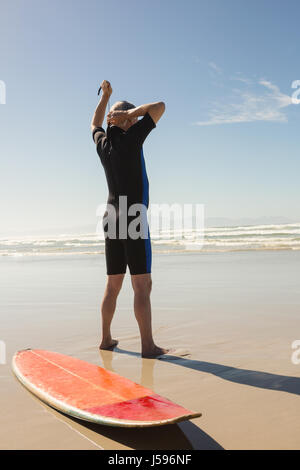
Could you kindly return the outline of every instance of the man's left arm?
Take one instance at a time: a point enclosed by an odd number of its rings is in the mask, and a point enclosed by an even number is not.
[[[92,132],[96,127],[102,127],[103,122],[104,120],[106,108],[109,98],[112,92],[111,86],[109,82],[105,80],[104,80],[101,85],[102,92],[103,92],[98,105],[93,116],[91,123],[91,128]]]

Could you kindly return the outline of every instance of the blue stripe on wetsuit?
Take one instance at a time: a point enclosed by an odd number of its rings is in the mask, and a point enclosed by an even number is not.
[[[147,208],[149,203],[148,193],[149,189],[149,185],[145,166],[145,162],[144,158],[143,149],[141,149],[141,161],[142,175],[143,189],[142,202]],[[145,243],[146,259],[146,268],[147,272],[151,272],[151,267],[152,255],[151,248],[150,235],[148,223],[147,222],[148,232],[148,236],[145,240],[144,238]],[[147,214],[145,211],[146,217],[147,219]]]

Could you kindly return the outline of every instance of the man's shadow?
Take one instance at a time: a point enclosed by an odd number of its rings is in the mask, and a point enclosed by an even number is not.
[[[184,367],[195,370],[212,374],[221,378],[232,382],[251,386],[271,390],[282,391],[298,395],[300,395],[300,377],[287,376],[258,371],[239,368],[231,366],[226,366],[221,364],[197,360],[188,359],[184,357],[168,355],[166,354],[158,360],[165,362],[169,362]],[[116,347],[113,351],[121,354],[125,354],[138,357],[142,357],[139,353],[130,351]],[[149,361],[154,361],[158,359],[143,359]]]

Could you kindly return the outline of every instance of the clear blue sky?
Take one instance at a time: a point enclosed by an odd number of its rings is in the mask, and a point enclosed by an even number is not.
[[[298,1],[258,0],[189,0],[185,2],[174,0],[108,0],[42,0],[15,1],[1,3],[0,30],[0,79],[6,83],[6,105],[0,104],[1,142],[1,233],[20,231],[96,224],[96,208],[107,199],[106,181],[90,135],[90,121],[98,101],[97,89],[103,79],[110,80],[113,90],[111,103],[125,98],[136,105],[163,100],[166,104],[165,114],[143,145],[150,186],[150,203],[204,203],[206,217],[241,217],[284,216],[299,220],[300,195],[299,188],[299,140],[300,106],[291,103],[292,81],[300,79],[299,60],[299,23],[300,5]]]

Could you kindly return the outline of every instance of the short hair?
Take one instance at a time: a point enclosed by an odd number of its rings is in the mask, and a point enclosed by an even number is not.
[[[125,110],[123,111],[130,109],[135,108],[135,106],[127,101],[118,101],[112,105],[110,109],[110,111],[121,110]]]

